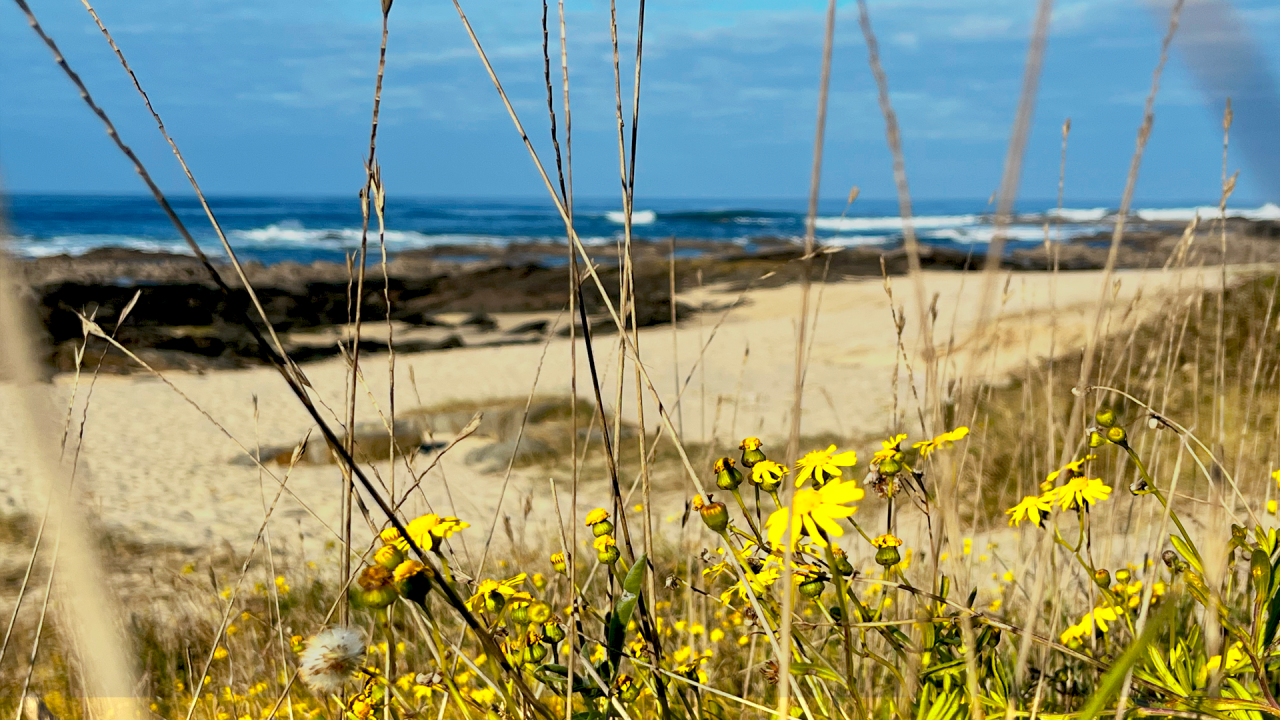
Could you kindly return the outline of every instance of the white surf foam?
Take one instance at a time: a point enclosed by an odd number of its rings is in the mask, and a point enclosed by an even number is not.
[[[901,217],[820,217],[815,220],[815,227],[822,230],[847,231],[903,231],[904,224]],[[976,224],[978,220],[978,215],[956,215],[952,216],[917,216],[912,219],[912,226],[917,229],[929,229],[959,227]]]
[[[657,213],[652,210],[633,210],[631,222],[633,226],[640,225],[646,225],[654,223],[657,218]],[[620,211],[609,211],[605,213],[605,217],[610,221],[619,224],[625,224],[625,212]]]

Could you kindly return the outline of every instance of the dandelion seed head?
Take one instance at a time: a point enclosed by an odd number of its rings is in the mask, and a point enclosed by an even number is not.
[[[346,681],[351,677],[363,658],[365,650],[365,642],[361,633],[350,628],[329,627],[311,639],[300,656],[299,672],[302,679],[310,688],[324,694],[338,693]]]

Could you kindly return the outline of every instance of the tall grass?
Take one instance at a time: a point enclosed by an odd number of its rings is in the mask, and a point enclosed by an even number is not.
[[[566,227],[571,358],[568,451],[536,471],[568,475],[569,512],[560,508],[564,482],[551,477],[551,536],[522,545],[502,507],[517,458],[508,463],[492,517],[406,516],[400,508],[433,468],[396,452],[395,355],[388,356],[389,398],[370,391],[359,347],[370,225],[376,223],[386,286],[385,202],[376,143],[392,3],[385,0],[373,101],[360,252],[351,262],[353,293],[344,407],[333,410],[285,351],[256,299],[242,321],[329,446],[342,473],[342,516],[331,551],[308,562],[274,552],[272,518],[303,445],[280,477],[242,442],[241,448],[278,487],[249,548],[168,569],[163,554],[119,546],[108,561],[133,569],[148,563],[164,579],[129,595],[164,600],[124,615],[107,599],[85,602],[108,587],[70,504],[58,503],[54,558],[39,569],[32,551],[18,597],[44,581],[43,608],[14,608],[4,642],[31,643],[26,662],[0,660],[3,687],[33,688],[58,718],[105,717],[81,697],[134,695],[156,716],[222,720],[271,717],[600,718],[922,718],[1154,716],[1256,718],[1279,715],[1280,549],[1274,503],[1280,419],[1280,366],[1275,341],[1277,278],[1241,275],[1204,272],[1194,225],[1166,272],[1180,279],[1155,316],[1116,305],[1111,280],[1181,2],[1175,5],[1146,104],[1103,284],[1083,351],[1026,361],[1008,385],[976,382],[999,351],[1011,279],[996,312],[987,313],[1001,278],[988,262],[975,338],[940,340],[920,263],[900,134],[866,3],[857,5],[894,161],[918,331],[913,335],[885,277],[896,347],[889,436],[820,438],[803,434],[804,391],[817,315],[809,310],[812,261],[821,253],[814,236],[836,5],[828,7],[799,310],[789,436],[724,440],[715,429],[695,446],[672,420],[724,321],[751,288],[724,312],[688,369],[672,395],[661,394],[641,353],[632,244],[644,25],[644,0],[638,6],[629,132],[624,106],[617,11],[610,5],[623,226],[617,287],[607,285],[574,230],[568,45],[563,4],[559,4],[562,110],[556,107],[547,3],[542,16],[543,65],[555,174],[543,162],[458,0],[452,3]],[[85,3],[182,166],[244,287],[234,292],[202,254],[158,187],[23,0],[16,2],[222,291],[254,294],[191,171],[102,19]],[[1041,3],[1001,191],[1001,218],[1012,208],[1045,39],[1049,3]],[[356,415],[364,394],[389,434],[387,464],[356,462]],[[659,487],[678,487],[686,500],[679,539],[658,532],[653,515]],[[590,292],[617,326],[614,362],[603,360],[585,312]],[[5,316],[14,366],[27,367],[23,388],[36,388],[27,331]],[[590,377],[590,424],[579,449],[578,332]],[[607,478],[583,541],[578,506],[587,476]],[[54,429],[32,435],[53,483]],[[500,519],[511,543],[507,555],[489,552]],[[538,365],[516,436],[519,447],[542,368]],[[0,699],[0,712],[24,712],[20,689]],[[361,547],[352,529],[357,511],[375,539]],[[441,451],[443,457],[480,424],[478,416]],[[489,527],[478,561],[464,545]],[[51,599],[66,611],[53,628],[45,621]],[[85,331],[126,349],[86,317]],[[151,370],[188,403],[180,381]],[[623,388],[629,377],[638,393],[629,412]],[[1233,186],[1224,161],[1222,210]],[[648,434],[646,409],[656,412],[658,433]],[[627,414],[638,419],[632,438],[622,432]],[[910,396],[900,413],[899,376]],[[1053,265],[1049,281],[1070,283]],[[32,418],[50,417],[31,400]]]

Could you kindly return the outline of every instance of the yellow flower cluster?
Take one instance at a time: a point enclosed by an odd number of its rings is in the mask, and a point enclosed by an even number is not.
[[[1113,489],[1098,478],[1086,478],[1081,469],[1084,463],[1094,457],[1088,456],[1072,462],[1049,474],[1041,486],[1042,494],[1025,496],[1018,504],[1006,511],[1011,526],[1020,526],[1025,520],[1042,527],[1056,505],[1065,510],[1078,510],[1087,511],[1091,506],[1108,498]],[[1066,483],[1058,485],[1057,480],[1065,475]]]

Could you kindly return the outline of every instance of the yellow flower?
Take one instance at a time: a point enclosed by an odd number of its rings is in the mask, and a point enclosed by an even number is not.
[[[1082,476],[1073,478],[1066,484],[1045,493],[1042,497],[1051,503],[1058,502],[1064,510],[1079,508],[1087,508],[1095,503],[1107,499],[1112,489],[1097,478],[1087,479]]]
[[[1280,468],[1271,473],[1271,477],[1277,482],[1278,487],[1280,487]]]
[[[1088,455],[1084,457],[1070,462],[1058,469],[1048,474],[1045,481],[1041,484],[1041,489],[1045,491],[1049,490],[1060,476],[1065,473],[1068,479],[1080,475],[1082,466],[1087,462],[1096,459],[1096,455]]]
[[[1077,645],[1086,638],[1092,636],[1095,627],[1105,634],[1109,629],[1108,623],[1117,621],[1119,616],[1114,609],[1107,607],[1096,608],[1085,615],[1080,622],[1066,629],[1061,636],[1061,642],[1069,646]]]
[[[877,464],[883,460],[888,459],[899,452],[899,444],[907,438],[907,434],[898,434],[882,442],[882,449],[874,453],[872,463]]]
[[[874,547],[878,548],[893,547],[898,547],[902,545],[902,541],[891,534],[886,533],[875,538],[871,541]]]
[[[393,576],[395,583],[401,583],[425,569],[421,562],[414,560],[406,560],[395,568]]]
[[[1052,510],[1053,499],[1048,497],[1026,496],[1022,501],[1006,512],[1010,517],[1009,526],[1020,526],[1022,521],[1027,520],[1038,526],[1043,526],[1044,521]]]
[[[960,440],[967,436],[969,432],[969,427],[961,426],[937,436],[932,439],[915,443],[912,447],[919,450],[922,457],[928,458],[934,451],[951,447],[955,442]]]
[[[596,508],[589,513],[586,518],[584,524],[589,527],[595,525],[608,519],[609,515],[608,511],[601,508]]]
[[[593,546],[598,552],[606,550],[607,548],[616,546],[616,541],[611,535],[605,535],[595,538]]]
[[[1267,513],[1274,515],[1277,513],[1277,500],[1269,500],[1267,503]]]
[[[472,611],[477,612],[483,607],[485,599],[490,593],[497,592],[507,601],[516,600],[530,601],[534,600],[530,594],[517,590],[525,581],[527,576],[524,572],[513,577],[499,582],[491,579],[487,579],[481,582],[477,587],[476,593],[467,600],[466,604]]]
[[[457,532],[470,526],[470,524],[455,517],[444,517],[433,514],[427,514],[413,520],[405,527],[409,535],[417,546],[425,551],[437,549],[440,541],[451,536]],[[392,527],[382,531],[379,536],[385,543],[393,545],[403,552],[409,552],[409,546],[396,528]]]
[[[811,451],[801,458],[796,467],[798,471],[796,482],[797,487],[803,486],[808,479],[813,478],[816,485],[820,486],[824,484],[832,477],[836,477],[842,474],[839,467],[850,467],[856,464],[856,452],[850,451],[836,454],[837,446],[833,444],[824,451]]]
[[[742,440],[740,444],[739,449],[746,451],[756,450],[760,448],[762,444],[761,440],[757,437],[751,436],[753,437],[748,437]]]
[[[220,660],[225,659],[228,655],[228,651],[223,646],[218,646],[215,650],[213,656],[215,660]]]
[[[862,499],[866,493],[853,482],[832,481],[816,489],[803,488],[795,493],[791,507],[780,509],[771,514],[766,523],[770,541],[777,547],[785,533],[790,513],[791,536],[788,543],[794,548],[803,528],[815,544],[825,547],[827,543],[823,537],[823,532],[830,536],[840,537],[844,532],[834,519],[850,517],[858,508],[848,505]]]
[[[751,469],[752,474],[751,481],[755,484],[765,486],[773,485],[779,482],[783,476],[789,473],[789,468],[776,462],[768,460],[757,462]]]

